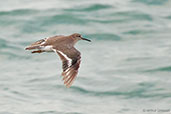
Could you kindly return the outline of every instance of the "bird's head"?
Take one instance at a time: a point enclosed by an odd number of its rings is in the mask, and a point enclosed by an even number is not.
[[[81,34],[75,33],[70,36],[76,41],[83,40],[85,40],[91,42],[91,40],[87,39],[82,37]]]

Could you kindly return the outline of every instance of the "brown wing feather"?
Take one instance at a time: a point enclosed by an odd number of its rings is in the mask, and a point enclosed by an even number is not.
[[[78,61],[70,67],[69,66],[68,70],[62,73],[63,78],[64,82],[65,85],[69,88],[72,84],[76,77],[78,73],[78,69],[80,65],[81,59],[78,59],[80,60],[76,60]]]
[[[62,60],[62,66],[63,70],[62,74],[64,82],[65,85],[67,85],[65,86],[69,88],[72,84],[74,80],[75,80],[78,73],[78,70],[80,65],[81,59],[80,52],[73,47],[74,48],[61,50],[60,51],[56,49],[55,49],[58,54],[59,55],[61,60]]]

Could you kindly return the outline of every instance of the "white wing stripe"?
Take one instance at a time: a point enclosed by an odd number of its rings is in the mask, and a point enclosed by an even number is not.
[[[62,52],[58,50],[57,50],[61,55],[65,57],[66,60],[68,60],[68,66],[70,67],[72,64],[72,59],[70,59],[67,55]]]

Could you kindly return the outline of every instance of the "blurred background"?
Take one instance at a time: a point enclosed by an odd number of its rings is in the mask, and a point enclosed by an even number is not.
[[[154,113],[156,109],[158,114],[170,112],[159,112],[159,110],[171,110],[171,21],[171,0],[83,0],[16,0],[0,0],[0,114],[144,114],[149,114]],[[33,54],[23,49],[29,44],[43,38],[56,35],[69,35],[73,33],[80,33],[85,37],[91,39],[92,43],[81,41],[75,47],[82,52],[82,61],[78,76],[71,88],[66,88],[63,83],[60,75],[62,71],[61,62],[58,56],[54,53]]]

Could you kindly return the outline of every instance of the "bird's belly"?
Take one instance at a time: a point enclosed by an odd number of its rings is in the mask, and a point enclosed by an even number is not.
[[[48,52],[52,52],[53,50],[52,46],[43,46],[42,45],[41,50]]]

